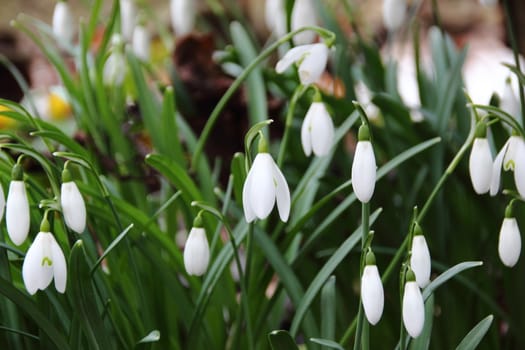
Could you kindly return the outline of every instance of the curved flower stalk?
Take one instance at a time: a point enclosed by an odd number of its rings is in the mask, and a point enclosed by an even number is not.
[[[121,33],[124,40],[128,42],[132,40],[134,30],[136,22],[137,12],[137,8],[134,0],[120,0],[120,6],[121,28]]]
[[[145,22],[144,17],[140,17],[138,25],[135,28],[133,33],[132,46],[133,53],[140,59],[144,61],[149,61],[150,57],[151,38],[150,33],[147,27]]]
[[[384,294],[382,282],[376,265],[374,254],[369,250],[366,257],[366,265],[363,271],[361,279],[361,298],[366,317],[369,323],[373,325],[377,324],[381,318],[384,306]]]
[[[13,167],[12,178],[9,188],[6,205],[6,221],[7,231],[10,238],[17,246],[22,244],[27,237],[30,227],[30,217],[29,204],[24,181],[23,180],[23,175],[22,166],[18,163]]]
[[[291,15],[291,27],[292,31],[294,31],[304,27],[311,26],[316,26],[318,23],[316,11],[313,4],[311,0],[295,0]],[[316,38],[316,33],[311,31],[305,31],[294,35],[293,41],[295,45],[299,45],[310,44],[314,42]]]
[[[171,0],[170,4],[170,8],[171,22],[174,32],[177,36],[181,36],[190,33],[194,28],[197,9],[195,0]]]
[[[388,31],[395,31],[400,28],[404,21],[405,20],[407,4],[406,5],[406,0],[384,0],[383,5],[383,22]]]
[[[298,71],[301,84],[306,85],[312,84],[318,81],[321,75],[325,70],[328,59],[328,46],[324,43],[316,43],[318,44],[313,44],[297,46],[291,49],[284,55],[282,59],[278,61],[275,68],[277,73],[282,73],[294,63],[299,63]]]
[[[200,212],[195,219],[184,248],[183,259],[184,257],[184,265],[186,270],[189,275],[201,276],[206,272],[210,257],[209,246],[205,231],[203,227]]]
[[[521,251],[521,239],[519,227],[517,221],[512,212],[512,201],[507,207],[505,213],[505,217],[502,224],[499,235],[498,250],[499,256],[504,265],[508,267],[513,267],[519,259]]]
[[[124,55],[124,43],[121,36],[115,33],[112,38],[112,51],[106,61],[104,65],[103,71],[103,75],[104,83],[108,85],[120,86],[123,82],[126,74],[127,68],[127,64],[126,59]]]
[[[360,127],[358,134],[358,141],[352,166],[352,173],[351,177],[353,190],[359,200],[363,203],[368,203],[374,193],[376,177],[376,164],[373,147],[370,141],[370,134],[368,126],[363,123]]]
[[[86,209],[84,200],[77,186],[74,181],[72,181],[70,172],[66,167],[62,173],[62,181],[60,197],[60,201],[65,223],[72,230],[80,234],[84,232],[86,225]]]
[[[265,22],[267,27],[269,31],[273,32],[277,37],[283,37],[286,33],[286,15],[283,0],[266,0],[265,5]]]
[[[306,156],[310,156],[312,152],[317,156],[322,156],[327,155],[330,151],[334,142],[334,127],[331,116],[329,114],[324,103],[322,102],[313,102],[307,112],[301,128],[301,143]]]
[[[500,173],[502,168],[506,171],[512,170],[514,173],[514,178],[516,187],[521,197],[525,199],[525,142],[521,136],[512,135],[508,140],[497,155],[493,164],[491,178],[490,195],[493,196],[498,193],[500,186]]]
[[[426,287],[430,281],[431,267],[431,259],[430,254],[426,240],[424,236],[421,228],[418,223],[415,223],[414,234],[412,242],[410,262],[410,266],[415,275],[417,284],[421,288]]]
[[[477,194],[482,194],[486,193],[490,190],[492,169],[493,161],[489,143],[486,137],[486,127],[485,123],[479,123],[476,129],[476,136],[473,142],[472,148],[469,159],[469,171],[471,180],[474,190]]]
[[[61,293],[65,293],[67,278],[67,269],[65,257],[61,249],[50,230],[50,227],[46,217],[43,218],[40,230],[26,254],[22,269],[22,275],[25,286],[30,295],[34,295],[39,290],[43,290],[47,288],[53,279],[57,291]]]
[[[422,332],[425,320],[424,303],[420,288],[415,280],[415,276],[412,270],[408,269],[406,282],[404,288],[402,307],[402,316],[404,325],[409,335],[413,338],[417,338]]]
[[[59,43],[65,43],[69,44],[72,43],[76,32],[75,28],[75,24],[72,12],[70,7],[68,3],[64,0],[59,0],[55,6],[52,21],[52,26],[53,32],[57,38]]]
[[[270,154],[268,153],[266,141],[262,135],[259,142],[259,152],[255,158],[244,183],[242,196],[245,218],[248,223],[257,218],[262,220],[268,217],[273,208],[276,202],[281,221],[287,222],[290,211],[291,201],[289,188],[285,178]]]

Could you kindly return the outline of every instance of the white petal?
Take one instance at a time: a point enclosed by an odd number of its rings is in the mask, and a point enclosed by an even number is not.
[[[251,207],[257,218],[264,219],[269,215],[275,203],[276,197],[276,184],[274,178],[274,170],[273,172],[274,162],[269,153],[259,153],[253,162],[251,170],[253,178],[251,181],[251,186],[247,189]]]
[[[253,166],[248,173],[243,186],[243,191],[242,196],[243,206],[245,218],[248,223],[252,222],[255,218],[256,217],[251,205],[251,199],[248,197],[251,195],[251,191],[253,180],[253,170],[252,172]]]
[[[179,36],[187,34],[193,30],[195,23],[196,12],[197,10],[194,0],[171,0],[170,7],[171,22],[175,34]]]
[[[405,286],[403,300],[402,311],[403,323],[409,335],[414,338],[419,336],[423,328],[425,320],[424,307],[424,303],[420,289],[415,281],[406,282]]]
[[[382,315],[384,304],[384,294],[382,282],[376,265],[368,265],[364,267],[361,283],[361,297],[365,314],[370,324],[374,325],[378,323]]]
[[[6,205],[6,223],[9,236],[16,245],[22,244],[25,240],[28,234],[30,226],[30,218],[29,205],[24,181],[11,181]]]
[[[429,250],[426,241],[425,237],[422,235],[417,235],[413,237],[411,257],[410,264],[413,271],[416,277],[416,281],[420,288],[424,288],[428,284],[430,280],[431,266],[431,260]]]
[[[384,0],[383,7],[383,18],[384,26],[390,31],[395,31],[401,26],[404,21],[406,12],[406,0]]]
[[[209,247],[205,231],[203,228],[192,228],[189,234],[184,250],[184,262],[185,268],[188,274],[191,275],[201,276],[205,273],[209,262],[210,253],[209,252]]]
[[[316,156],[323,156],[328,154],[332,148],[334,137],[334,126],[332,120],[325,107],[324,103],[316,103],[315,101],[309,109],[315,108],[312,120],[312,135],[311,133],[313,151]]]
[[[121,29],[121,33],[123,37],[126,41],[130,41],[132,39],[133,31],[135,26],[135,22],[137,14],[137,9],[134,0],[120,0]]]
[[[508,146],[504,156],[503,165],[503,169],[506,171],[510,170],[514,170],[515,166],[515,161],[517,156],[520,152],[522,150],[523,140],[521,137],[514,135],[508,139]]]
[[[317,26],[317,20],[316,11],[311,0],[296,0],[293,7],[291,17],[291,26],[292,32],[300,28],[308,26]],[[293,39],[295,45],[309,44],[313,43],[315,39],[317,34],[313,31],[307,30],[295,35]]]
[[[276,199],[279,215],[282,221],[285,222],[288,220],[290,212],[291,201],[290,192],[287,182],[284,176],[278,167],[272,159],[273,167],[273,173],[276,189]]]
[[[72,12],[68,3],[60,1],[55,5],[52,22],[53,33],[56,35],[59,41],[63,41],[67,43],[71,43],[75,34],[75,25]]]
[[[521,240],[519,228],[517,222],[515,218],[505,218],[502,224],[499,237],[498,250],[499,255],[501,260],[503,264],[509,267],[513,267],[517,262],[519,258],[521,250]]]
[[[514,178],[516,187],[521,197],[525,199],[525,144],[522,142],[520,148],[516,155],[515,159],[515,163]]]
[[[103,74],[103,79],[105,84],[110,85],[121,85],[124,79],[126,72],[126,61],[124,55],[120,52],[116,51],[111,53],[104,65]]]
[[[490,194],[491,196],[495,196],[498,192],[500,187],[500,178],[503,161],[509,142],[506,142],[505,144],[496,157],[493,164],[492,169],[491,179]]]
[[[140,59],[144,61],[148,61],[150,57],[150,34],[147,28],[142,25],[138,25],[135,29],[133,35],[132,47],[135,55]]]
[[[42,242],[44,238],[44,233],[38,233],[33,242],[26,253],[22,268],[22,275],[23,279],[26,289],[31,295],[35,294],[41,284],[40,280],[41,280],[42,275],[41,271],[42,267],[42,262],[44,251],[42,248]]]
[[[80,233],[84,232],[86,224],[86,207],[82,196],[78,189],[77,185],[72,181],[62,183],[61,190],[61,205],[66,225],[75,232]]]
[[[313,107],[313,103],[304,118],[301,128],[301,142],[305,155],[309,157],[312,152],[312,121]]]
[[[266,0],[265,7],[265,20],[268,30],[274,32],[278,38],[286,34],[286,15],[284,5],[282,0]]]
[[[5,197],[3,189],[3,187],[0,183],[0,221],[2,220],[4,212],[5,206]]]
[[[318,44],[313,44],[311,48],[305,56],[298,69],[300,80],[303,85],[308,85],[317,82],[324,71],[327,63],[328,57],[328,50],[327,46],[323,42]]]
[[[54,281],[55,287],[58,292],[63,293],[65,292],[67,280],[67,267],[65,257],[62,250],[52,234],[50,234],[51,250],[53,265],[52,264],[53,269]]]
[[[352,166],[352,187],[357,197],[361,202],[365,203],[369,202],[373,194],[375,188],[376,174],[376,164],[371,141],[359,141],[357,144],[354,158]]]
[[[492,163],[492,157],[489,144],[487,138],[475,138],[469,158],[469,171],[472,184],[474,189],[477,194],[483,194],[489,191],[491,183]]]
[[[283,72],[294,63],[302,59],[305,54],[311,49],[313,45],[300,45],[302,46],[297,46],[287,51],[285,55],[276,63],[275,69],[278,74]]]

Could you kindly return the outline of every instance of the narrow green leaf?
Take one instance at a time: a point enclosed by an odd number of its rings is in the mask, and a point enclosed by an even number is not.
[[[434,316],[434,295],[431,295],[425,302],[425,318],[424,327],[421,334],[417,338],[413,339],[410,345],[410,350],[426,350],[429,348],[432,331]]]
[[[158,342],[160,339],[160,331],[156,330],[153,330],[147,335],[139,341],[138,342],[137,344],[145,343],[149,343]]]
[[[231,165],[231,173],[233,176],[233,189],[235,197],[235,200],[239,208],[242,208],[242,192],[246,176],[245,157],[243,153],[238,153],[234,154]]]
[[[185,164],[184,154],[181,145],[178,127],[176,120],[177,113],[176,112],[174,91],[173,87],[169,86],[165,89],[163,100],[161,119],[161,134],[163,149],[160,151],[164,152],[183,167]],[[175,141],[174,138],[178,138]]]
[[[489,329],[492,323],[493,319],[493,315],[489,315],[478,323],[465,337],[457,347],[456,350],[475,350]]]
[[[38,341],[39,339],[39,337],[35,335],[19,330],[8,327],[2,326],[0,326],[0,330],[5,331],[11,333],[18,334],[31,339]]]
[[[273,350],[299,350],[296,343],[288,332],[284,330],[276,330],[268,334],[268,339]]]
[[[106,249],[103,253],[99,258],[91,269],[91,274],[93,273],[100,264],[105,258],[126,236],[133,226],[133,224],[130,224],[127,228],[118,235]]]
[[[326,339],[335,339],[336,314],[336,299],[335,284],[336,280],[335,276],[331,276],[327,281],[323,287],[321,294],[321,336]]]
[[[483,266],[483,262],[479,261],[473,261],[471,262],[466,262],[460,263],[452,267],[441,274],[435,279],[426,287],[424,289],[422,293],[424,300],[425,300],[441,285],[458,274],[463,271],[475,267]]]
[[[345,350],[340,344],[334,341],[326,339],[316,338],[311,338],[310,341],[312,342],[323,346],[326,347],[339,350]]]

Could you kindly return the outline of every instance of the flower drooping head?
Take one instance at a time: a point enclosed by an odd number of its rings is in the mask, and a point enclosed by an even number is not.
[[[199,213],[195,219],[184,248],[184,253],[183,253],[185,269],[189,275],[201,276],[206,272],[210,257],[209,246],[205,231],[202,224],[201,214]]]
[[[328,46],[324,43],[316,43],[318,44],[313,44],[297,46],[291,49],[284,55],[282,59],[278,61],[275,68],[277,73],[281,73],[283,72],[294,63],[299,63],[298,71],[301,84],[306,85],[312,84],[318,81],[321,75],[324,71],[328,60]]]
[[[363,203],[368,203],[372,196],[375,188],[376,176],[376,163],[372,144],[370,140],[370,134],[368,126],[363,123],[360,127],[358,134],[358,142],[356,148],[352,165],[352,172],[351,177],[353,190],[359,200]]]
[[[328,154],[332,148],[334,136],[334,126],[331,118],[323,102],[313,102],[307,112],[301,128],[301,142],[306,156],[309,156],[312,152],[317,156],[323,156]]]

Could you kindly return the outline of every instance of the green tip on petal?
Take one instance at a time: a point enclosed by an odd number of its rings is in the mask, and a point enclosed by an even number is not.
[[[408,268],[407,272],[405,276],[406,280],[406,283],[411,282],[417,281],[416,280],[415,274],[411,268]]]
[[[365,264],[368,265],[376,265],[376,261],[374,253],[373,254],[372,250],[369,250],[366,255],[365,260]]]
[[[13,166],[12,173],[12,180],[15,181],[22,181],[23,179],[23,169],[21,164],[17,163]]]
[[[358,133],[358,141],[370,141],[370,133],[369,129],[367,125],[363,123],[360,127]]]
[[[476,127],[475,134],[475,138],[486,138],[487,130],[487,128],[486,123],[482,122],[478,122]]]
[[[423,235],[423,231],[420,225],[416,222],[414,224],[414,236]]]
[[[40,232],[50,232],[50,224],[47,218],[47,212],[44,216],[44,217],[41,222],[40,228]]]
[[[201,213],[203,212],[199,212],[195,218],[193,222],[193,227],[196,228],[202,228],[203,226],[202,217]]]
[[[260,135],[258,147],[258,153],[268,153],[268,143],[266,140],[266,139],[262,133]]]
[[[70,171],[66,168],[64,168],[62,172],[62,182],[65,183],[72,181],[72,177]]]
[[[513,202],[511,201],[507,206],[505,210],[505,218],[512,218],[514,217],[513,212]]]

